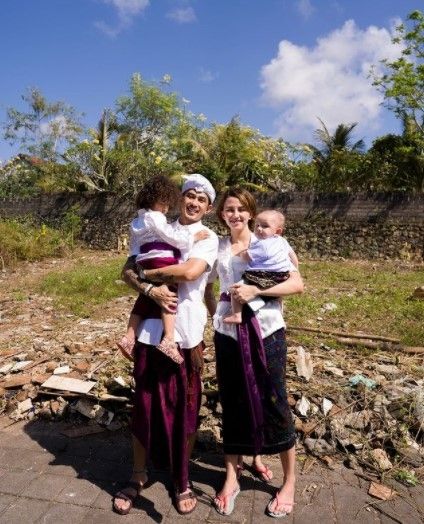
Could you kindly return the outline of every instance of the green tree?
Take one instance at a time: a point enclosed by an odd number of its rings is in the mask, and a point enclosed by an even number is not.
[[[386,106],[399,117],[413,122],[417,132],[423,135],[424,129],[424,15],[421,11],[415,10],[408,15],[405,23],[400,24],[396,29],[396,33],[392,43],[399,44],[403,47],[400,57],[395,60],[381,60],[384,67],[384,74],[378,74],[375,67],[373,72],[374,84],[383,92]]]
[[[35,155],[45,160],[53,161],[58,159],[60,151],[69,144],[75,143],[82,132],[83,128],[79,120],[80,116],[73,107],[61,101],[49,102],[38,88],[29,88],[26,94],[22,95],[22,100],[29,106],[27,111],[21,111],[13,107],[7,108],[7,119],[2,125],[4,139],[8,141],[11,145],[18,144],[21,151]]]
[[[316,189],[327,191],[338,191],[355,190],[360,189],[363,184],[363,160],[364,143],[362,139],[358,140],[354,140],[352,134],[358,123],[344,124],[339,124],[336,128],[333,134],[331,134],[324,122],[319,119],[322,127],[315,131],[317,146],[309,144],[307,145],[312,154],[313,161],[317,170],[317,176],[315,180]]]

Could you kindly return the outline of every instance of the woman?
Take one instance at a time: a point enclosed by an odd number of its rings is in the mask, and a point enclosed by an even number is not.
[[[291,269],[289,279],[264,291],[252,285],[238,284],[246,264],[240,256],[255,238],[249,227],[256,214],[255,198],[244,188],[231,188],[223,194],[217,207],[217,217],[228,228],[230,235],[220,239],[217,268],[220,284],[220,301],[215,303],[212,294],[212,284],[208,285],[206,300],[209,310],[214,316],[216,359],[218,383],[223,411],[223,441],[225,458],[226,478],[223,486],[213,501],[219,514],[228,515],[232,513],[235,499],[240,491],[237,472],[238,459],[239,455],[280,454],[284,477],[282,486],[268,505],[266,511],[269,516],[278,518],[291,513],[294,505],[295,481],[295,433],[285,387],[286,346],[285,337],[285,326],[279,297],[303,292],[303,282],[295,267]],[[243,320],[241,325],[228,324],[222,321],[231,311],[229,293],[243,305],[259,295],[270,298],[261,309],[254,313],[247,304],[243,308]]]

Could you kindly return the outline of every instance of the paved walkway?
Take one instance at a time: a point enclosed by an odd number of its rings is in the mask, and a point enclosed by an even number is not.
[[[274,521],[264,514],[265,507],[278,483],[269,486],[255,479],[248,473],[241,478],[242,491],[237,500],[234,513],[229,517],[220,517],[211,506],[210,501],[222,481],[222,457],[218,454],[203,453],[193,461],[191,474],[199,499],[198,509],[189,516],[181,518],[172,506],[169,494],[169,479],[163,471],[150,474],[150,484],[131,513],[124,517],[111,512],[111,494],[124,484],[130,473],[130,440],[127,433],[105,433],[71,439],[60,434],[61,424],[38,421],[16,424],[0,431],[0,522],[10,524],[43,523],[92,524],[156,522],[166,524],[191,521],[213,523],[269,523]],[[338,523],[387,523],[398,522],[409,524],[424,522],[424,487],[407,489],[397,484],[400,494],[394,501],[382,502],[367,496],[368,483],[341,466],[335,472],[317,465],[298,477],[297,502],[293,515],[283,520],[289,524]],[[278,462],[273,458],[267,460],[277,475],[281,471]],[[377,512],[369,503],[377,504],[385,513]]]

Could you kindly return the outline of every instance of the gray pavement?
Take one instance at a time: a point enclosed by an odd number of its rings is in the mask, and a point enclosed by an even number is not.
[[[196,511],[185,517],[179,516],[172,505],[170,497],[170,481],[166,472],[152,470],[148,486],[129,515],[121,516],[111,512],[111,495],[124,485],[131,472],[131,453],[129,433],[121,431],[116,433],[109,432],[72,439],[61,435],[62,424],[36,421],[15,424],[0,431],[0,523],[14,524],[39,523],[93,524],[154,522],[167,524],[188,521],[215,523],[269,523],[274,521],[264,514],[265,507],[278,484],[278,480],[269,485],[257,480],[248,472],[241,479],[241,493],[237,499],[235,509],[231,517],[221,517],[211,506],[211,500],[223,479],[222,458],[221,454],[198,451],[191,465],[191,475],[199,500]],[[424,490],[422,486],[408,489],[396,483],[399,494],[393,501],[382,502],[367,495],[369,482],[359,478],[351,471],[339,465],[334,471],[316,464],[305,469],[298,460],[298,486],[294,514],[282,521],[292,524],[337,523],[393,523],[417,524],[424,521]],[[272,468],[277,478],[281,473],[281,468],[275,457],[268,457],[266,461]]]

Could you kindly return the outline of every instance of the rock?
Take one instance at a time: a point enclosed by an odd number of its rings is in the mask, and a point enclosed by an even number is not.
[[[199,411],[199,416],[202,417],[206,417],[210,414],[210,410],[205,406],[201,406],[200,410]]]
[[[46,372],[51,373],[55,370],[58,366],[57,362],[51,361],[49,362],[47,362],[45,366],[46,366]]]
[[[55,368],[53,372],[54,375],[68,374],[71,371],[69,366],[67,365],[63,365],[65,366],[60,366]]]
[[[390,487],[373,481],[370,485],[368,492],[368,494],[372,496],[381,500],[390,500],[394,498],[396,494],[396,491]]]
[[[20,413],[24,413],[32,409],[33,407],[33,405],[31,399],[28,398],[22,402],[19,402],[17,408],[17,409]]]
[[[67,353],[73,355],[83,351],[83,342],[78,342],[68,341],[64,343],[64,348]]]
[[[297,375],[306,379],[306,381],[309,381],[313,373],[313,365],[310,352],[305,352],[304,347],[300,346],[297,349],[296,363],[296,367]]]
[[[342,377],[344,376],[344,371],[341,369],[333,365],[332,363],[328,362],[324,362],[324,370],[329,373],[335,376]]]
[[[305,396],[302,395],[301,399],[296,402],[295,410],[301,415],[305,417],[306,417],[310,409],[311,405],[310,403]]]
[[[339,420],[347,427],[355,429],[363,429],[367,427],[371,419],[372,414],[372,410],[362,410],[362,411],[350,413],[342,417],[339,417]]]
[[[402,448],[396,448],[397,452],[401,458],[403,463],[405,463],[415,468],[421,467],[424,463],[424,457],[418,450],[411,447],[406,447]]]
[[[5,389],[11,389],[15,388],[20,387],[31,382],[31,375],[27,374],[19,374],[1,383],[1,386]]]
[[[318,439],[306,438],[304,441],[304,445],[309,452],[315,455],[317,455],[333,453],[335,450],[334,446],[330,444],[324,439]]]
[[[324,313],[324,312],[328,312],[336,310],[338,307],[335,303],[329,302],[330,303],[326,303],[322,306],[320,311]]]
[[[57,398],[50,401],[50,409],[52,414],[57,417],[63,417],[66,412],[68,408],[68,402],[61,397],[57,397]]]
[[[393,466],[388,457],[386,452],[382,449],[381,448],[377,448],[370,451],[370,457],[372,458],[373,462],[377,464],[380,471],[386,471],[391,470]]]
[[[329,413],[333,406],[333,404],[329,399],[325,398],[323,398],[322,401],[322,410],[325,417],[328,413]]]
[[[378,372],[390,378],[396,377],[402,373],[401,371],[397,366],[388,364],[374,364],[374,369]]]

